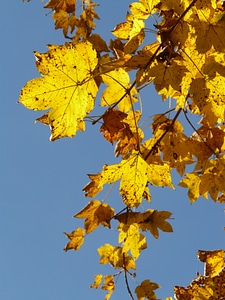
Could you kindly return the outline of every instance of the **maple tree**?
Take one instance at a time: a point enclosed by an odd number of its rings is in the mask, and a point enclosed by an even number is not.
[[[108,243],[99,247],[100,264],[109,264],[117,272],[109,275],[96,274],[91,288],[100,288],[106,291],[105,300],[109,299],[116,287],[115,277],[124,272],[128,295],[134,300],[134,292],[138,299],[157,299],[155,292],[160,286],[149,279],[144,280],[132,293],[127,276],[136,277],[136,262],[142,251],[147,248],[147,230],[154,238],[159,239],[159,230],[166,232],[173,232],[170,220],[172,213],[168,211],[159,211],[149,208],[144,210],[142,205],[143,201],[151,202],[151,186],[174,188],[172,172],[174,170],[182,177],[178,186],[186,188],[191,204],[201,196],[220,203],[225,203],[225,44],[224,36],[225,26],[225,0],[141,0],[131,3],[125,21],[116,25],[112,32],[115,38],[108,43],[100,35],[92,32],[99,17],[96,12],[97,2],[81,0],[82,10],[77,9],[76,0],[50,0],[44,7],[52,10],[56,30],[61,28],[67,40],[64,45],[49,45],[46,53],[34,52],[37,69],[42,76],[28,82],[22,89],[19,102],[29,109],[45,111],[37,120],[49,126],[51,131],[51,141],[66,137],[74,137],[78,130],[85,131],[85,122],[90,119],[93,125],[100,124],[100,131],[106,140],[115,146],[115,156],[121,158],[119,163],[110,165],[105,164],[97,174],[88,174],[90,180],[83,189],[86,197],[92,198],[80,212],[76,213],[74,217],[84,219],[84,228],[79,227],[66,235],[69,240],[64,250],[78,250],[84,242],[85,237],[101,225],[110,228],[112,219],[118,223],[118,244],[114,246]],[[175,300],[225,299],[225,250],[205,251],[199,250],[198,257],[205,265],[205,272],[193,280],[187,288],[174,286]],[[168,110],[154,116],[151,123],[151,137],[145,139],[146,131],[149,136],[149,128],[144,130],[141,126],[142,111],[134,109],[136,104],[141,103],[141,91],[152,83],[163,102],[173,99],[174,106]],[[119,192],[122,200],[119,212],[106,203],[107,198],[101,201],[94,198],[108,185],[119,181]],[[147,29],[146,21],[154,17],[155,40],[150,44],[146,36]],[[93,117],[91,113],[99,103],[105,110],[99,117]],[[193,132],[189,135],[185,134],[183,120],[187,122]],[[190,115],[201,117],[199,124],[192,124]]]

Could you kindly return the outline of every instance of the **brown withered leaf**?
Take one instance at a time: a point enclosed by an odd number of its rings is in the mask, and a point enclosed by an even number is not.
[[[110,109],[106,111],[103,117],[103,123],[100,129],[100,132],[104,132],[104,136],[106,140],[113,144],[114,142],[118,140],[118,133],[123,130],[125,129],[125,125],[123,122],[123,121],[127,116],[127,114],[116,109]]]
[[[132,124],[131,123],[130,113],[128,116],[127,114],[116,109],[110,109],[104,114],[103,119],[104,122],[100,129],[100,132],[104,132],[104,136],[106,140],[112,143],[117,142],[115,150],[115,154],[117,158],[120,154],[124,155],[133,150],[137,150],[138,148],[138,143],[137,134],[132,131],[131,128]],[[135,117],[137,117],[136,115],[135,113]]]

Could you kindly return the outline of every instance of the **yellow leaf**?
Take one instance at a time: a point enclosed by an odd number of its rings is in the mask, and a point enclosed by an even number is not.
[[[86,193],[86,197],[94,197],[98,192],[102,190],[104,184],[112,183],[117,181],[117,180],[121,179],[120,186],[120,193],[122,197],[124,203],[129,207],[139,206],[142,200],[144,192],[146,195],[146,187],[148,180],[152,185],[161,186],[168,186],[173,188],[170,172],[170,167],[166,164],[162,165],[152,164],[148,164],[138,153],[134,151],[128,158],[122,160],[120,164],[110,165],[105,165],[102,171],[95,175],[88,175],[92,181],[87,184],[83,189]]]
[[[127,40],[131,39],[140,33],[140,32],[144,27],[144,22],[141,20],[139,20],[132,15],[128,13],[126,17],[127,21],[122,23],[118,24],[117,25],[112,32],[117,38]]]
[[[126,94],[126,92],[131,86],[129,74],[123,69],[119,68],[115,70],[101,75],[103,83],[104,83],[108,86],[103,92],[101,98],[101,105],[104,106],[109,106],[121,100],[118,105],[120,111],[124,112],[128,112],[131,108],[134,102],[138,101],[137,100],[136,95],[137,97],[137,92],[135,88],[132,88],[130,92]]]
[[[155,6],[161,2],[158,0],[151,0],[153,1],[145,0],[141,0],[138,2],[134,2],[130,4],[130,9],[135,18],[143,20],[147,19],[150,15],[156,13],[158,9]]]
[[[65,234],[69,240],[70,238],[70,242],[68,242],[64,249],[64,251],[73,250],[78,250],[82,245],[84,241],[84,237],[85,233],[83,228],[77,228],[76,230],[70,233],[65,233]]]
[[[42,54],[35,52],[37,68],[43,77],[34,79],[28,82],[22,90],[19,101],[27,108],[35,110],[45,110],[50,109],[48,116],[48,120],[52,131],[51,140],[55,140],[64,137],[73,137],[78,129],[84,131],[85,125],[83,119],[94,107],[94,100],[98,89],[94,79],[92,77],[91,73],[96,66],[98,61],[96,52],[89,42],[81,42],[73,46],[70,42],[63,46],[49,46],[49,52]]]
[[[66,12],[62,10],[59,11],[54,13],[52,16],[55,21],[55,29],[63,28],[61,29],[63,29],[63,33],[66,38],[69,26],[69,18],[67,12]]]
[[[76,218],[86,218],[85,222],[84,223],[85,229],[87,234],[95,230],[100,224],[109,228],[110,228],[110,221],[112,218],[114,214],[114,209],[112,208],[107,204],[102,204],[97,200],[93,200],[89,202],[87,206],[75,215],[73,216]]]
[[[127,54],[132,54],[137,50],[144,40],[145,36],[145,33],[143,28],[139,33],[130,39],[124,46],[124,53]]]
[[[200,187],[201,179],[198,175],[197,173],[190,173],[185,175],[185,178],[182,179],[178,185],[182,187],[184,187],[188,188],[188,196],[191,203],[195,202],[199,197],[200,195]]]
[[[130,225],[122,224],[119,225],[118,230],[120,231],[118,243],[123,243],[122,248],[123,253],[128,253],[129,250],[131,254],[136,260],[138,258],[140,254],[140,250],[144,250],[147,246],[146,239],[144,235],[139,232],[139,226],[135,223]]]
[[[170,60],[169,66],[166,62],[168,61],[164,60],[164,55],[161,62],[160,60],[156,62],[150,66],[145,76],[147,76],[145,80],[151,81],[154,77],[154,83],[156,90],[158,94],[162,95],[162,99],[165,100],[169,97],[177,99],[181,102],[180,97],[183,98],[183,103],[180,104],[184,104],[185,99],[187,95],[190,84],[192,80],[191,75],[187,72],[187,68],[183,64],[183,60],[179,57]],[[165,58],[166,59],[167,55],[171,55],[166,53]]]
[[[135,262],[133,257],[122,251],[122,247],[117,246],[113,247],[113,246],[109,244],[106,244],[98,248],[98,253],[100,257],[100,264],[106,264],[108,263],[112,265],[115,269],[119,269],[122,268],[127,270],[131,269],[135,270],[136,268]]]
[[[158,238],[159,234],[158,229],[159,229],[164,232],[173,232],[173,230],[171,224],[164,220],[170,218],[171,214],[170,212],[166,211],[160,211],[147,209],[146,212],[140,215],[139,225],[140,229],[145,230],[143,231],[149,230],[155,238]]]
[[[114,278],[112,275],[106,275],[105,277],[104,275],[104,280],[103,284],[101,288],[102,290],[106,290],[108,291],[105,297],[105,300],[109,300],[112,294],[115,289]]]
[[[108,292],[105,297],[105,300],[111,299],[110,298],[115,288],[114,279],[115,278],[111,275],[109,275],[103,276],[102,274],[98,274],[94,276],[96,277],[95,278],[94,283],[89,287],[93,288],[97,288],[101,287],[102,290],[107,290]],[[103,277],[104,279],[104,280],[102,284],[101,284]]]
[[[105,264],[109,263],[113,265],[114,267],[114,261],[115,261],[113,256],[114,252],[114,248],[113,246],[109,244],[105,244],[104,246],[99,247],[97,251],[99,252],[97,253],[101,256],[100,260],[100,264]]]
[[[224,250],[220,250],[208,251],[199,250],[198,252],[198,256],[199,260],[205,263],[205,272],[204,276],[208,276],[213,277],[218,275],[222,270],[225,266],[225,252]]]
[[[132,226],[137,226],[136,230],[139,228],[144,231],[148,230],[152,233],[155,238],[158,238],[159,235],[158,230],[159,229],[165,232],[173,232],[172,226],[166,221],[165,220],[171,217],[171,213],[167,211],[160,211],[148,209],[147,211],[143,213],[135,212],[130,212],[122,213],[113,217],[121,223],[118,228],[122,230],[122,231],[120,235],[120,238],[119,242],[126,238],[127,233],[126,232],[129,228],[129,226],[134,225]]]
[[[91,284],[90,288],[97,288],[95,289],[99,288],[102,280],[103,276],[102,274],[98,274],[94,276],[95,280],[94,278],[94,282],[95,283]]]
[[[49,2],[43,7],[46,8],[52,9],[56,11],[63,10],[69,13],[71,13],[75,11],[76,4],[76,0],[49,0]]]
[[[140,285],[136,287],[135,292],[137,296],[138,300],[142,300],[146,299],[151,300],[156,300],[156,295],[153,291],[161,287],[159,285],[155,283],[150,281],[151,280],[144,280]]]

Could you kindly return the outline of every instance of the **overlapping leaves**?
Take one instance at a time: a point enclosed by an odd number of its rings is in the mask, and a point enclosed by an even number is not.
[[[159,230],[172,233],[172,227],[167,220],[171,217],[171,212],[148,209],[144,212],[134,211],[141,206],[143,199],[151,201],[150,185],[174,188],[171,176],[172,168],[176,170],[182,178],[178,185],[188,189],[188,196],[191,203],[203,196],[225,204],[225,163],[224,159],[225,143],[225,131],[224,127],[225,115],[225,44],[224,40],[225,18],[225,1],[183,0],[141,0],[130,4],[130,11],[126,16],[126,20],[116,25],[112,32],[115,38],[108,44],[100,35],[91,33],[96,26],[95,20],[99,18],[95,10],[96,4],[92,1],[83,1],[79,16],[76,0],[50,0],[44,7],[52,10],[56,29],[61,28],[66,38],[70,33],[72,41],[62,46],[49,46],[49,51],[43,54],[35,52],[36,66],[42,77],[29,81],[23,89],[19,101],[29,109],[46,111],[37,120],[51,127],[51,140],[74,136],[78,130],[85,131],[85,119],[97,104],[95,103],[98,90],[101,85],[100,105],[106,109],[101,116],[94,118],[93,123],[101,122],[100,130],[106,140],[115,145],[115,155],[121,158],[120,162],[110,165],[105,164],[98,174],[89,174],[90,181],[84,188],[85,196],[93,198],[102,191],[106,184],[120,182],[119,191],[125,212],[116,213],[110,205],[98,200],[92,200],[73,217],[84,219],[84,229],[79,227],[70,233],[65,233],[69,240],[64,250],[78,250],[84,242],[85,234],[91,233],[101,225],[110,228],[112,220],[118,220],[118,245],[114,246],[106,244],[98,249],[101,264],[107,263],[120,272],[134,276],[131,271],[136,269],[135,261],[147,246],[146,231],[150,232],[155,238],[159,238]],[[193,281],[188,288],[175,287],[175,295],[179,300],[218,299],[224,298],[224,250],[209,252],[200,250],[199,257],[206,265],[206,273]],[[156,91],[164,101],[173,98],[174,108],[156,115],[152,118],[151,133],[140,126],[141,112],[134,109],[135,103],[141,103],[141,90],[153,82]],[[91,288],[100,288],[107,291],[105,299],[109,299],[115,289],[114,275],[97,274]],[[155,291],[159,286],[149,280],[144,280],[135,290],[138,299],[156,299]],[[156,40],[149,44],[147,23],[153,15]],[[184,131],[184,126],[180,123],[182,114],[193,132],[189,137]],[[190,119],[191,114],[201,116],[200,124],[193,125]],[[186,166],[193,164],[193,170],[186,172]],[[146,132],[150,139],[143,138]],[[132,83],[131,77],[136,77]]]

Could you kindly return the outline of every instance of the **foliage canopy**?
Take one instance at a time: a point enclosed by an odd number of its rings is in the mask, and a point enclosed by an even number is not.
[[[109,165],[105,164],[97,174],[88,174],[90,181],[83,189],[86,197],[92,198],[84,208],[73,217],[84,219],[84,228],[77,228],[71,233],[65,233],[69,240],[64,250],[78,250],[82,245],[86,236],[101,225],[109,228],[112,218],[118,222],[118,245],[106,244],[98,248],[101,264],[110,264],[118,273],[107,275],[97,274],[91,287],[108,291],[104,299],[109,299],[115,288],[115,277],[124,272],[128,295],[134,300],[133,292],[129,288],[128,276],[136,277],[136,261],[143,250],[147,248],[146,230],[158,240],[159,231],[172,232],[172,227],[169,221],[172,212],[149,209],[143,211],[142,201],[151,202],[151,186],[174,188],[172,172],[174,170],[182,177],[178,186],[187,188],[190,203],[195,202],[199,197],[210,198],[216,202],[225,203],[225,39],[225,2],[221,0],[143,0],[131,3],[125,21],[116,25],[112,32],[115,38],[107,42],[98,34],[93,32],[99,17],[96,11],[97,4],[92,1],[81,1],[82,10],[78,9],[77,0],[50,0],[44,7],[51,10],[56,29],[62,29],[67,42],[63,45],[49,45],[46,53],[34,52],[37,69],[42,76],[28,82],[21,91],[19,102],[29,109],[45,111],[37,120],[51,128],[51,142],[64,137],[74,137],[78,130],[85,131],[85,122],[90,121],[94,124],[101,123],[100,130],[106,140],[115,145],[115,155],[120,158],[120,163]],[[199,250],[198,257],[205,265],[205,273],[194,279],[187,288],[174,286],[175,299],[184,300],[225,299],[225,269],[224,250],[207,251]],[[141,126],[142,111],[135,109],[137,105],[141,106],[141,92],[152,83],[163,101],[173,101],[173,107],[153,117],[150,127],[144,130]],[[122,210],[118,213],[104,200],[100,201],[94,198],[108,185],[119,181],[119,191],[122,201]],[[155,290],[159,288],[158,284],[146,279],[134,289],[138,299],[156,299]],[[150,19],[154,21],[155,40],[150,44],[147,38],[147,23]],[[90,115],[99,104],[105,111],[97,117]],[[190,135],[184,132],[183,119],[193,131]],[[193,115],[201,118],[199,124],[195,125],[191,120]],[[145,135],[151,131],[151,137],[146,139]]]

